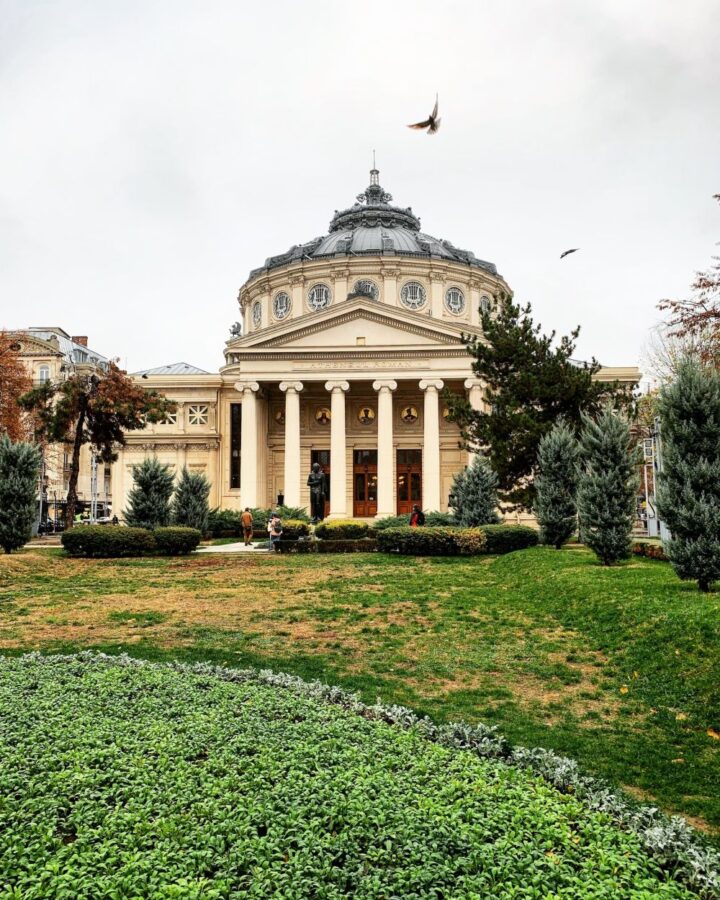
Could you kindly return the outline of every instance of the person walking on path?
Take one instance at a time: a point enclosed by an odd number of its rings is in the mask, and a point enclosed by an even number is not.
[[[278,513],[272,513],[268,525],[268,531],[271,544],[271,548],[278,553],[280,549],[280,541],[282,537],[282,523]]]
[[[415,504],[412,509],[409,526],[414,527],[425,526],[425,515],[417,504]]]
[[[253,517],[249,507],[246,507],[240,518],[243,531],[244,545],[248,546],[251,544],[253,536]]]

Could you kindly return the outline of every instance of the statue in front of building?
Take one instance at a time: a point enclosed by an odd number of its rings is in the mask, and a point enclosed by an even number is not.
[[[306,483],[310,489],[311,515],[313,523],[324,520],[325,515],[325,505],[327,494],[327,478],[319,463],[314,462]]]

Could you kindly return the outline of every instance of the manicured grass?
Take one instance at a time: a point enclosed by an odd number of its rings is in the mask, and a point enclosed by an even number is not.
[[[0,560],[0,648],[7,651],[100,649],[156,659],[176,658],[272,668],[357,689],[366,700],[404,703],[440,721],[458,719],[496,724],[513,743],[549,747],[578,759],[588,770],[669,811],[681,812],[717,841],[720,834],[720,598],[679,582],[667,564],[638,558],[615,568],[600,567],[587,551],[538,548],[498,558],[402,559],[378,554],[336,557],[204,555],[190,558],[101,561],[69,560],[54,552],[27,552]]]
[[[498,898],[585,897],[678,898],[694,896],[676,883],[665,879],[658,866],[640,848],[637,838],[614,827],[605,815],[589,812],[580,800],[551,788],[541,779],[500,762],[428,742],[422,736],[277,687],[251,682],[232,683],[210,674],[72,658],[43,661],[29,658],[0,662],[0,795],[0,880],[3,896],[25,898],[167,897],[198,898],[257,897],[324,898],[455,897]]]

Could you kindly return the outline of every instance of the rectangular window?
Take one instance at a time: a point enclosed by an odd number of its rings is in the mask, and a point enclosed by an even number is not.
[[[233,403],[230,408],[230,489],[240,489],[241,447],[241,428],[242,404],[238,403]]]

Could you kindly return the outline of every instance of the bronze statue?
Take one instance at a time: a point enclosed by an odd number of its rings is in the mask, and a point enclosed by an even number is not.
[[[325,515],[325,505],[327,494],[327,481],[326,476],[319,463],[314,462],[306,483],[310,489],[311,511],[312,521],[315,523],[324,519]]]

